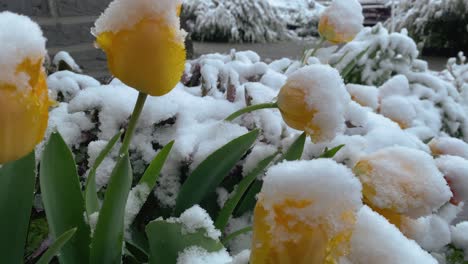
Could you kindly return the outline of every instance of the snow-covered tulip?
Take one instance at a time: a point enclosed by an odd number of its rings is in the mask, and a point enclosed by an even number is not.
[[[39,26],[27,17],[7,12],[0,12],[0,42],[2,46],[0,53],[0,140],[0,164],[16,160],[30,153],[43,138],[48,122],[48,109],[50,105],[45,72],[42,65],[46,53],[45,44],[45,39]]]
[[[334,0],[328,8],[321,15],[318,29],[321,37],[332,43],[337,44],[349,42],[362,30],[364,19],[362,12],[362,8],[358,1],[354,0]]]
[[[460,139],[449,137],[442,137],[440,138],[435,138],[427,145],[430,147],[431,151],[434,156],[445,155],[457,156],[468,160],[468,143],[467,143]]]
[[[362,182],[364,200],[369,206],[382,215],[395,225],[400,226],[403,216],[416,218],[428,215],[439,208],[450,200],[452,194],[442,174],[438,169],[432,157],[428,154],[419,150],[403,147],[389,147],[370,154],[365,156],[360,159],[354,168],[354,172]]]
[[[304,161],[284,162],[271,168],[267,173],[254,213],[253,237],[250,264],[299,264],[334,263],[341,257],[347,254],[349,247],[349,242],[356,218],[357,212],[362,205],[361,198],[361,184],[348,168],[329,159],[321,159],[310,161]]]
[[[97,39],[97,45],[104,50],[107,55],[110,72],[127,85],[132,87],[143,93],[155,96],[161,96],[171,91],[180,80],[184,68],[186,57],[184,42],[186,33],[180,28],[180,20],[178,16],[181,8],[181,1],[175,0],[166,0],[162,1],[152,0],[114,0],[96,22],[93,31]]]
[[[350,96],[346,89],[342,79],[337,70],[327,65],[312,65],[303,68],[290,75],[286,83],[281,89],[278,98],[277,104],[285,122],[291,127],[298,130],[304,131],[310,135],[313,141],[321,141],[333,139],[344,127],[345,121],[344,117],[345,110],[350,101]]]

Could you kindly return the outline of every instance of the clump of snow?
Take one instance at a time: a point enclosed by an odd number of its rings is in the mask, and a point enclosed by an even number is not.
[[[399,124],[403,128],[410,127],[414,119],[416,118],[417,114],[415,109],[411,103],[406,97],[398,96],[392,96],[382,100],[380,107],[380,113],[384,116]]]
[[[188,233],[193,233],[201,229],[205,230],[205,236],[212,239],[217,240],[222,236],[220,231],[215,229],[214,224],[212,220],[206,211],[199,206],[196,205],[191,208],[185,211],[179,218],[177,222],[181,223],[183,227],[183,232]]]
[[[232,259],[229,254],[225,249],[215,252],[209,252],[200,247],[194,246],[186,249],[180,253],[177,259],[177,264],[228,264],[232,263]]]
[[[462,140],[456,138],[450,137],[442,137],[440,138],[436,138],[432,140],[429,144],[433,155],[447,155],[458,156],[465,159],[468,159],[468,144]]]
[[[313,226],[321,225],[325,222],[329,225],[327,230],[330,238],[344,230],[351,228],[350,221],[343,221],[343,214],[352,214],[358,210],[362,205],[361,198],[361,184],[349,169],[329,159],[316,159],[318,160],[305,161],[284,162],[274,166],[269,169],[265,178],[263,186],[258,198],[264,208],[269,213],[267,220],[271,229],[282,228],[274,223],[275,213],[274,206],[279,205],[288,200],[293,201],[309,201],[311,204],[303,208],[292,208],[288,209],[288,214],[292,217],[301,221],[306,225]],[[280,240],[288,240],[287,232],[276,232],[275,230],[274,234],[279,234],[287,237],[277,238]]]
[[[359,211],[356,225],[351,240],[351,248],[349,258],[353,263],[379,263],[383,264],[406,263],[435,264],[439,263],[429,254],[425,251],[414,241],[407,238],[393,225],[388,222],[384,217],[374,212],[369,207],[365,206]]]
[[[381,209],[388,209],[415,218],[428,215],[439,208],[451,198],[452,194],[443,176],[436,166],[432,157],[425,152],[405,147],[399,147],[386,148],[362,157],[356,166],[354,170],[359,177],[364,187],[364,194],[369,201],[375,206]]]
[[[46,52],[45,44],[46,40],[39,26],[28,17],[5,11],[0,13],[0,42],[2,45],[0,52],[0,80],[0,84],[7,84],[14,85],[18,90],[31,89],[28,84],[30,76],[23,72],[17,72],[17,67],[23,62],[28,59],[35,65],[39,61],[41,65]]]
[[[374,110],[376,111],[379,106],[379,102],[378,98],[379,90],[374,86],[370,86],[351,84],[347,84],[349,85],[346,85],[347,90],[350,94],[353,100],[363,106],[369,107]]]
[[[467,237],[468,231],[468,222],[463,222],[451,227],[452,239],[453,244],[458,248],[463,249],[465,253],[465,260],[468,260],[468,235]]]
[[[362,13],[362,7],[358,1],[354,0],[333,0],[330,5],[330,6],[325,9],[321,15],[321,22],[326,18],[328,25],[334,29],[335,34],[340,35],[345,35],[345,38],[351,37],[356,35],[362,30],[364,21],[364,17]]]
[[[304,100],[310,110],[315,112],[313,118],[307,126],[317,127],[321,131],[308,131],[311,135],[316,136],[318,140],[323,141],[333,139],[337,133],[342,132],[344,128],[344,115],[347,107],[350,101],[350,96],[346,89],[342,79],[338,71],[327,65],[309,65],[298,70],[289,76],[286,85],[281,89],[298,89],[302,91],[305,96]],[[281,109],[281,107],[288,107],[288,105],[282,106],[279,100],[278,105],[282,111],[288,112],[288,109]]]
[[[132,223],[146,201],[151,191],[149,187],[146,183],[142,183],[132,188],[129,194],[126,205],[124,223],[125,229],[128,229]]]
[[[57,68],[62,61],[69,66],[71,70],[75,72],[80,73],[82,72],[81,68],[75,61],[68,52],[64,51],[60,51],[55,55],[53,60],[52,62]]]
[[[233,259],[232,264],[249,264],[250,256],[250,250],[245,250],[239,253],[240,254],[235,255]]]
[[[456,202],[464,201],[468,201],[468,160],[455,156],[440,156],[436,161],[437,166],[441,172],[442,172],[450,186],[453,193],[453,197]]]
[[[52,99],[63,102],[68,102],[76,96],[82,90],[89,87],[100,86],[100,84],[98,81],[91,77],[84,75],[77,74],[69,71],[60,71],[52,74],[48,76],[47,81],[48,86],[50,93]]]
[[[180,42],[184,42],[186,33],[182,30],[180,30],[180,20],[177,14],[177,8],[182,4],[182,0],[161,0],[157,1],[153,0],[114,0],[99,18],[95,21],[95,28],[93,28],[93,34],[98,35],[105,32],[112,32],[116,33],[122,30],[129,29],[139,22],[143,19],[155,19],[160,20],[162,17],[164,22],[176,32],[177,40]]]
[[[415,240],[421,247],[430,252],[438,252],[451,242],[450,226],[445,220],[440,217],[436,215],[431,215],[425,217],[419,218],[415,220],[407,218],[405,218],[401,227],[401,231],[409,238]]]
[[[229,242],[228,247],[229,245],[229,250],[232,254],[236,254],[251,248],[252,240],[252,232],[248,232],[237,236]],[[231,234],[235,232],[251,226],[253,225],[253,218],[251,213],[247,213],[242,216],[237,218],[231,217],[226,228],[226,234]]]

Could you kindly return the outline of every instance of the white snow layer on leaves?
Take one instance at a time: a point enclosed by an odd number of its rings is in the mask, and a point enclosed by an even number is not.
[[[350,227],[342,219],[343,213],[356,211],[362,206],[361,197],[361,183],[348,168],[329,159],[319,159],[310,161],[302,161],[284,162],[274,166],[269,169],[264,180],[263,186],[258,198],[261,202],[266,211],[270,214],[267,219],[274,225],[274,212],[273,207],[288,200],[301,201],[310,201],[312,204],[302,209],[288,211],[288,213],[294,214],[300,219],[311,226],[318,225],[326,219],[331,226],[330,236]],[[340,193],[338,198],[336,193]]]
[[[28,85],[29,77],[26,73],[17,73],[17,67],[26,60],[29,59],[31,63],[35,64],[41,59],[41,63],[46,54],[46,50],[45,46],[46,40],[43,35],[42,31],[39,26],[28,17],[5,11],[0,13],[0,41],[1,45],[0,54],[0,84],[8,84],[16,86],[19,90],[32,88]]]
[[[194,246],[186,249],[180,253],[177,259],[177,264],[228,264],[232,263],[232,259],[229,254],[225,249],[215,252],[209,252],[200,247]]]
[[[300,89],[304,92],[306,98],[306,102],[310,110],[316,111],[311,123],[315,126],[320,128],[321,140],[330,140],[334,138],[336,134],[343,131],[344,127],[344,115],[347,107],[350,102],[350,96],[346,89],[342,78],[337,70],[327,65],[319,65],[318,64],[304,67],[296,71],[288,77],[287,83],[291,88]]]
[[[327,17],[329,25],[335,28],[339,29],[338,33],[346,33],[346,35],[354,35],[358,33],[362,30],[364,21],[364,17],[362,13],[362,6],[358,1],[354,0],[333,0],[329,7],[326,8],[321,15]]]
[[[125,214],[124,225],[125,229],[128,229],[133,222],[135,218],[140,211],[147,199],[151,191],[149,187],[146,183],[142,183],[132,188],[129,194],[127,201],[125,210]]]
[[[465,221],[456,225],[451,227],[452,239],[453,244],[458,248],[463,249],[465,254],[465,260],[468,260],[468,256],[467,258],[468,252],[468,222]]]
[[[75,61],[68,52],[64,51],[59,51],[54,57],[52,64],[58,67],[61,61],[62,61],[65,63],[75,72],[81,73],[82,72],[81,68]]]
[[[205,236],[212,239],[217,240],[222,236],[220,231],[215,229],[214,224],[212,220],[206,211],[199,206],[196,205],[191,208],[187,210],[178,218],[177,222],[181,223],[183,227],[182,231],[189,234],[197,231],[201,229],[205,230]]]
[[[359,264],[375,263],[384,264],[395,264],[393,263],[410,264],[414,263],[423,264],[436,264],[438,263],[430,254],[425,251],[414,241],[407,238],[393,225],[388,222],[384,217],[374,212],[368,206],[363,206],[359,212],[356,225],[351,238],[351,246],[349,258],[353,264]]]
[[[468,144],[462,140],[456,138],[446,137],[442,137],[440,138],[436,138],[431,141],[429,145],[434,155],[446,155],[457,156],[468,160]]]
[[[416,241],[421,247],[430,252],[437,252],[450,243],[451,241],[450,227],[448,222],[444,219],[436,215],[429,215],[431,216],[422,217],[415,220],[407,218],[403,222],[401,230],[407,237]]]
[[[366,162],[370,167],[364,166],[365,172],[358,169],[360,178],[363,184],[371,186],[375,191],[374,197],[368,197],[375,206],[393,210],[415,218],[431,214],[435,210],[436,210],[449,201],[452,194],[443,176],[437,168],[433,159],[430,155],[422,151],[400,146],[386,148],[369,155],[363,157],[361,161]]]
[[[163,18],[163,22],[176,31],[178,42],[184,42],[185,34],[184,30],[180,30],[180,20],[176,12],[178,6],[182,4],[182,0],[114,0],[108,7],[95,23],[95,27],[92,32],[96,35],[106,32],[119,32],[119,31],[132,28],[136,24],[145,18],[150,19],[159,19]]]

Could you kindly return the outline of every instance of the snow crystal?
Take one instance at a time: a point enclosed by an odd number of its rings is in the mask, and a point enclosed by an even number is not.
[[[151,191],[149,187],[145,182],[136,186],[131,190],[128,197],[126,206],[125,210],[125,214],[124,225],[127,230],[132,223],[146,201]]]
[[[276,152],[278,151],[277,148],[271,145],[258,142],[253,148],[251,152],[247,158],[243,166],[243,175],[246,176],[256,168],[261,161],[272,155]]]
[[[330,225],[332,230],[328,230],[331,237],[335,234],[345,229],[349,228],[348,223],[342,220],[343,213],[356,211],[362,206],[361,197],[361,184],[353,174],[350,169],[329,159],[318,159],[310,161],[302,161],[284,162],[274,166],[269,169],[265,178],[262,190],[258,197],[266,211],[270,214],[268,218],[273,225],[274,213],[273,206],[284,203],[286,200],[303,201],[310,201],[312,204],[304,208],[298,209],[292,209],[287,211],[303,221],[312,226],[319,224],[326,219]],[[341,193],[338,200],[337,193]]]
[[[186,249],[180,253],[177,259],[177,264],[227,264],[232,263],[232,259],[229,254],[225,249],[215,252],[209,252],[200,247],[194,246]]]
[[[430,215],[430,216],[419,218],[415,220],[407,218],[405,218],[401,227],[401,231],[409,238],[414,240],[423,248],[428,251],[438,251],[451,242],[451,237],[449,225],[445,220],[436,215]]]
[[[458,202],[462,201],[467,202],[468,200],[468,160],[455,156],[442,156],[436,159],[436,163],[439,169],[443,174],[449,184],[454,195],[454,199]]]
[[[47,81],[48,87],[51,94],[51,98],[57,101],[60,100],[64,102],[68,102],[72,100],[80,91],[89,87],[93,87],[100,86],[100,82],[91,77],[84,75],[77,74],[69,71],[58,71],[48,76]],[[62,98],[58,98],[60,94]]]
[[[349,258],[353,263],[375,263],[386,264],[403,263],[434,264],[438,263],[431,255],[419,247],[417,243],[405,237],[395,226],[391,224],[382,216],[374,212],[369,207],[365,206],[359,211],[357,222],[351,240],[351,248]]]
[[[468,260],[468,222],[463,222],[451,227],[452,241],[452,242],[456,247],[464,250],[465,254],[465,260]]]
[[[206,211],[199,206],[196,205],[191,208],[185,211],[180,217],[178,221],[183,225],[183,232],[188,233],[193,233],[203,228],[205,232],[206,230],[205,236],[214,240],[218,240],[221,235],[220,231],[215,229],[214,224],[212,220]]]
[[[436,138],[432,140],[429,144],[433,155],[447,155],[458,156],[468,160],[468,144],[462,140],[456,138],[446,137],[441,138]]]
[[[364,187],[364,191],[367,192],[366,198],[375,206],[382,209],[390,209],[409,216],[415,218],[431,214],[435,210],[439,208],[449,200],[452,195],[446,181],[436,166],[432,157],[426,153],[422,151],[405,147],[397,146],[383,149],[371,154],[362,157],[356,166],[354,170],[359,177]]]
[[[252,240],[252,232],[247,232],[237,236],[229,242],[228,247],[229,245],[229,250],[232,254],[236,254],[251,248]],[[252,213],[249,212],[238,218],[230,218],[228,224],[226,228],[226,234],[231,234],[235,232],[251,226],[253,225]]]
[[[415,110],[413,106],[406,97],[400,96],[392,96],[386,98],[382,100],[380,108],[380,113],[384,116],[399,124],[402,128],[406,128],[410,126],[417,115]]]
[[[157,1],[153,0],[114,0],[95,23],[95,28],[93,28],[93,34],[97,36],[98,35],[105,32],[113,32],[115,33],[119,31],[132,28],[136,24],[144,18],[149,18],[160,19],[164,16],[164,22],[176,32],[178,41],[183,43],[185,38],[186,33],[182,30],[180,30],[180,20],[176,12],[178,6],[182,4],[182,0],[161,0]]]
[[[28,59],[35,64],[40,60],[41,65],[46,54],[45,45],[46,41],[39,26],[29,18],[25,16],[16,14],[6,11],[0,13],[0,42],[2,46],[0,53],[0,83],[15,85],[19,89],[30,89],[28,82],[30,77],[25,73],[18,73],[17,68],[21,63]]]
[[[351,96],[353,100],[363,106],[365,106],[369,107],[374,110],[378,109],[379,104],[378,97],[379,90],[374,86],[369,86],[352,84],[348,84],[346,87]]]
[[[54,57],[53,62],[52,60],[53,65],[58,66],[59,66],[60,62],[62,61],[68,65],[71,69],[72,71],[80,73],[82,72],[81,68],[75,61],[68,52],[64,51],[59,51]]]
[[[250,250],[245,250],[234,256],[233,260],[231,264],[249,264],[250,256]]]
[[[116,143],[116,145],[106,158],[100,164],[96,171],[96,184],[98,189],[100,189],[106,185],[109,181],[112,174],[114,168],[117,162],[116,162],[119,152],[120,143]],[[99,140],[88,143],[88,162],[90,166],[93,166],[98,156],[107,145],[109,142],[105,140]]]
[[[95,232],[94,231],[96,228],[98,222],[99,216],[99,212],[96,212],[92,214],[87,218],[89,226],[90,226],[91,232]]]

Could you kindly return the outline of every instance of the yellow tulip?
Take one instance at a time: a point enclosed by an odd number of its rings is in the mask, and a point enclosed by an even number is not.
[[[0,131],[0,164],[16,160],[30,153],[38,143],[42,140],[48,124],[48,109],[51,104],[48,95],[48,91],[46,81],[46,75],[42,66],[43,58],[33,59],[25,59],[21,64],[16,67],[16,74],[26,74],[29,78],[29,87],[17,87],[16,84],[0,82],[0,124],[2,124]]]
[[[177,40],[176,35],[176,29],[167,25],[163,19],[149,18],[144,18],[130,29],[124,29],[116,33],[112,32],[105,32],[98,35],[97,40],[98,45],[106,52],[108,59],[108,65],[111,73],[127,85],[147,94],[154,96],[161,96],[171,91],[177,84],[180,80],[184,69],[186,56],[184,43]]]
[[[424,152],[418,150],[402,147],[390,147],[365,156],[355,165],[354,172],[359,178],[363,186],[363,190],[364,202],[375,211],[387,218],[390,222],[399,227],[406,217],[416,218],[428,215],[439,208],[444,204],[449,201],[452,194],[443,176],[438,170],[432,157]]]
[[[364,19],[362,12],[362,8],[358,2],[354,0],[334,0],[328,8],[323,12],[319,21],[318,30],[321,36],[321,37],[334,44],[346,43],[354,39],[356,35],[361,31]]]
[[[268,171],[254,213],[253,237],[252,242],[250,264],[329,264],[336,263],[342,257],[348,254],[349,244],[356,218],[356,214],[361,205],[361,185],[348,169],[332,160],[323,160],[288,162],[277,165]],[[338,192],[341,196],[335,196]]]

